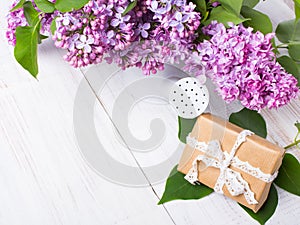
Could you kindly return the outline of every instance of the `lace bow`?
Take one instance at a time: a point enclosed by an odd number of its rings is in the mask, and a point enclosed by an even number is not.
[[[187,144],[194,148],[199,150],[204,153],[204,155],[200,155],[192,162],[192,167],[184,178],[193,184],[197,183],[198,179],[198,163],[201,161],[208,166],[214,167],[220,169],[220,174],[218,178],[214,187],[215,192],[223,194],[223,186],[225,185],[227,189],[232,196],[237,196],[243,194],[246,200],[250,204],[258,204],[257,200],[255,199],[254,194],[251,190],[247,182],[243,178],[240,173],[229,168],[230,164],[253,176],[266,182],[271,182],[277,177],[277,172],[272,175],[268,174],[264,174],[259,168],[255,168],[251,166],[248,162],[243,162],[238,159],[235,155],[238,148],[246,141],[246,137],[254,134],[248,130],[244,130],[239,134],[235,143],[230,153],[224,152],[222,150],[219,141],[215,140],[211,141],[207,144],[203,142],[199,142],[194,138],[188,136],[187,140]]]

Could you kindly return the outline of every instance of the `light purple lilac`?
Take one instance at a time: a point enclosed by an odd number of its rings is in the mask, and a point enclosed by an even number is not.
[[[246,107],[253,110],[260,110],[266,107],[271,108],[277,108],[286,104],[298,95],[299,91],[297,87],[297,80],[290,74],[288,74],[276,60],[271,41],[275,34],[270,34],[264,35],[258,31],[254,34],[252,28],[245,28],[242,24],[237,26],[232,25],[227,30],[224,25],[213,21],[211,24],[203,29],[204,34],[212,36],[210,40],[206,40],[197,46],[199,57],[199,61],[210,73],[211,78],[217,86],[217,90],[226,102],[231,102],[237,99]]]

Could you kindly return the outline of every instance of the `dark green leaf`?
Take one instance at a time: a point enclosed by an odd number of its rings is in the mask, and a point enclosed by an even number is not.
[[[299,19],[296,23],[295,20],[288,20],[290,21],[286,21],[282,22],[277,26],[276,33],[277,38],[283,43],[288,43],[292,41],[300,41],[300,21]]]
[[[291,42],[293,43],[289,43],[288,48],[289,55],[296,61],[300,61],[300,42]]]
[[[196,10],[200,11],[201,13],[202,19],[205,14],[207,10],[206,3],[206,1],[204,0],[193,0],[193,2],[196,6]]]
[[[37,56],[37,48],[39,35],[40,23],[39,23],[35,25],[37,26],[31,27],[26,26],[24,27],[17,27],[16,30],[16,44],[14,50],[14,55],[16,59],[21,66],[28,71],[35,77],[36,77],[38,73]]]
[[[256,213],[255,213],[250,209],[249,209],[244,206],[240,205],[250,216],[261,224],[265,224],[274,213],[278,204],[278,196],[277,191],[274,185],[272,183],[268,197],[266,201],[260,210]]]
[[[222,6],[230,12],[236,15],[236,16],[240,15],[241,8],[242,6],[243,0],[218,0],[218,2],[220,2]]]
[[[300,164],[299,162],[293,155],[289,154],[285,154],[284,158],[283,159],[281,169],[280,167],[278,176],[274,182],[280,187],[285,190],[296,195],[300,196]]]
[[[249,6],[247,7],[254,8],[259,2],[259,0],[244,0],[243,3],[244,6]]]
[[[266,15],[262,13],[247,6],[243,6],[241,11],[241,15],[246,18],[251,18],[251,20],[248,20],[244,22],[244,25],[247,27],[252,27],[256,31],[258,30],[265,34],[270,33],[273,31],[272,23],[269,17]]]
[[[286,56],[282,56],[278,58],[277,57],[277,61],[283,66],[286,71],[294,76],[295,76],[298,81],[298,86],[300,86],[300,71],[297,65],[290,57]]]
[[[37,6],[41,11],[46,13],[50,13],[54,12],[55,8],[54,4],[50,2],[47,0],[34,0],[34,1]]]
[[[55,7],[55,8],[61,12],[67,12],[79,9],[81,8],[89,2],[89,0],[75,0],[77,1],[71,0],[56,0]]]
[[[251,130],[251,131],[260,136],[264,138],[268,135],[267,134],[266,123],[264,119],[257,111],[253,111],[246,108],[245,108],[240,111],[236,113],[231,114],[229,120],[230,122],[235,124],[245,129]]]
[[[55,17],[51,23],[50,28],[52,34],[53,36],[57,28],[56,27],[56,19]]]
[[[184,179],[184,174],[181,173],[177,171],[177,166],[175,166],[175,167],[171,172],[167,180],[165,188],[165,191],[161,199],[158,204],[161,204],[174,200],[182,199],[181,200],[195,199],[199,199],[204,197],[208,195],[213,192],[213,190],[203,185],[193,185],[188,182],[188,181]]]
[[[14,7],[9,11],[12,12],[23,7],[23,3],[24,4],[26,0],[20,0],[15,7]]]
[[[178,116],[178,120],[179,128],[178,137],[181,142],[186,143],[186,138],[188,135],[192,130],[197,120],[197,118],[193,119],[186,119],[179,117]]]
[[[216,20],[221,23],[223,23],[227,28],[228,26],[228,22],[231,22],[235,24],[239,24],[249,19],[240,18],[242,17],[236,15],[233,13],[228,11],[224,8],[222,6],[218,6],[220,7],[213,8],[210,15],[209,19],[204,22],[204,25],[206,25],[210,24],[211,21]]]
[[[135,8],[137,4],[137,0],[134,0],[134,1],[130,3],[122,14],[123,16],[127,14],[129,12],[134,8]]]
[[[46,39],[49,37],[41,34],[39,34],[38,37],[38,44],[41,44],[42,42],[42,40]]]
[[[26,2],[23,6],[24,10],[24,14],[29,25],[31,26],[35,26],[39,21],[39,12],[37,12],[37,11],[33,6],[31,2]]]

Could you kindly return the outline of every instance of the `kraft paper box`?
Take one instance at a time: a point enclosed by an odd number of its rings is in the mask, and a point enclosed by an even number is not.
[[[244,162],[248,162],[252,167],[259,168],[264,174],[272,174],[276,173],[281,165],[284,154],[284,149],[279,147],[272,143],[256,135],[252,135],[247,137],[245,142],[240,145],[235,154],[238,159]],[[203,142],[207,143],[213,140],[219,140],[222,151],[230,152],[235,143],[239,134],[243,129],[229,122],[209,114],[204,114],[199,116],[190,136],[195,138],[199,142]],[[230,165],[229,168],[240,173],[242,177],[248,184],[258,203],[256,204],[249,204],[243,194],[233,197],[224,184],[222,189],[225,195],[240,203],[256,212],[259,210],[267,198],[271,186],[271,182],[268,183]],[[213,189],[220,175],[220,169],[200,163],[197,165],[198,173],[198,180]],[[191,145],[186,145],[177,169],[186,175],[190,170],[195,159],[200,155],[205,155],[200,151],[190,146]]]

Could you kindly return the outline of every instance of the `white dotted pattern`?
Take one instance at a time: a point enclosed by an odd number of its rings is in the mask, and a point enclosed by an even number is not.
[[[170,104],[174,106],[177,111],[179,116],[183,118],[190,119],[196,118],[204,112],[208,105],[209,101],[209,94],[208,90],[205,85],[200,84],[200,82],[195,78],[187,77],[189,78],[184,78],[175,83],[171,88],[169,96],[169,100]]]

